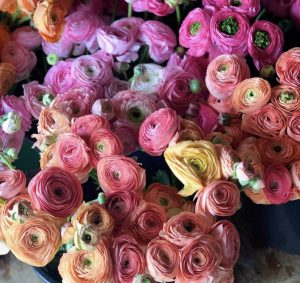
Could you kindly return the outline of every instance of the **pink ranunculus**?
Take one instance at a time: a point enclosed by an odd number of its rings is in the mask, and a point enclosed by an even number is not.
[[[166,25],[161,22],[153,20],[145,21],[141,26],[140,31],[140,41],[149,46],[149,54],[152,60],[159,64],[169,60],[170,57],[177,43],[176,36],[170,27]]]
[[[222,249],[222,253],[220,265],[225,270],[233,268],[237,261],[239,257],[240,249],[240,240],[238,231],[232,223],[226,220],[222,220],[217,222],[212,226],[211,230],[211,234],[216,240],[220,245]]]
[[[26,190],[26,177],[24,173],[22,172],[23,171],[10,169],[11,170],[6,170],[0,171],[0,197],[6,199],[10,199],[14,197],[20,193]]]
[[[138,39],[140,32],[140,27],[144,22],[143,18],[133,17],[126,18],[122,18],[113,22],[111,25],[114,28],[125,28],[129,30],[130,30],[133,35],[135,40]]]
[[[114,279],[116,283],[132,283],[133,280],[136,274],[144,274],[146,267],[146,261],[145,256],[142,250],[137,242],[132,236],[126,235],[122,235],[114,239],[112,246],[112,254],[114,262]]]
[[[48,107],[52,101],[55,97],[55,95],[53,94],[51,89],[46,86],[42,85],[40,85],[38,81],[32,81],[32,82],[25,84],[22,85],[23,89],[25,104],[28,110],[32,115],[35,119],[39,119],[39,116],[41,111],[43,107]]]
[[[110,54],[116,56],[116,59],[121,62],[125,62],[129,63],[138,59],[138,51],[140,47],[140,43],[136,41],[134,30],[123,27],[102,26],[96,30],[98,43],[101,49]]]
[[[131,123],[126,120],[116,120],[114,123],[114,132],[120,139],[123,145],[123,152],[126,156],[134,152],[138,149],[138,133]]]
[[[232,102],[231,97],[230,97],[223,99],[219,99],[211,95],[209,95],[208,99],[208,103],[210,107],[211,107],[218,112],[221,113],[234,114],[232,115],[237,114],[237,113],[232,104]]]
[[[41,44],[42,43],[42,39],[37,30],[34,30],[32,27],[28,26],[25,26],[17,28],[14,32],[13,32],[11,37],[12,39],[13,40],[24,46],[26,49],[31,50],[38,48]]]
[[[248,42],[248,52],[252,57],[254,61],[255,67],[259,70],[266,65],[274,65],[282,52],[284,42],[284,38],[282,30],[279,26],[268,21],[256,21],[252,26],[249,33]]]
[[[126,81],[120,80],[114,77],[110,84],[106,85],[104,89],[105,91],[105,98],[109,99],[116,95],[118,92],[128,90],[129,88],[130,87],[128,82]]]
[[[224,7],[225,3],[226,5],[226,0],[203,0],[202,3],[204,7],[207,6],[215,6],[216,8],[220,8]]]
[[[298,0],[294,0],[291,5],[290,8],[290,12],[289,10],[290,16],[291,18],[295,25],[296,25],[297,29],[300,29],[300,1]]]
[[[112,71],[109,65],[106,61],[99,59],[95,56],[89,55],[84,55],[73,60],[72,62],[71,67],[71,76],[73,80],[78,80],[81,84],[86,86],[103,85],[109,84],[113,77]]]
[[[191,84],[195,78],[192,74],[186,72],[180,68],[170,69],[165,71],[164,81],[162,83],[159,89],[159,98],[164,101],[173,109],[180,115],[184,115],[186,112],[191,102],[196,101],[200,99],[200,90],[194,93],[191,89]]]
[[[68,58],[70,55],[73,49],[73,44],[65,38],[61,37],[60,40],[54,43],[43,40],[42,43],[42,48],[45,54],[49,55],[50,54],[54,54],[58,56],[60,58]]]
[[[166,240],[159,238],[154,239],[148,244],[146,253],[147,265],[148,270],[151,276],[158,282],[173,282],[178,272],[179,264],[179,251],[178,247],[171,243]]]
[[[147,0],[147,10],[152,13],[158,16],[166,16],[174,12],[175,10],[175,9],[170,7],[165,1],[157,0]]]
[[[287,133],[289,137],[290,137],[299,143],[300,141],[300,112],[295,112],[291,118],[288,125],[287,129]]]
[[[264,180],[265,186],[264,191],[269,201],[273,204],[282,204],[288,202],[290,199],[294,190],[292,184],[292,178],[287,168],[279,164],[275,164],[273,165],[269,165],[266,169],[264,173]]]
[[[136,210],[132,212],[131,216],[131,220],[129,226],[130,231],[131,231],[141,245],[147,245],[149,242],[157,237],[164,224],[167,220],[167,217],[164,209],[154,203],[142,202],[137,208]]]
[[[218,119],[219,115],[217,114],[213,108],[208,105],[201,103],[199,105],[198,124],[205,134],[207,134],[215,130],[218,126]]]
[[[250,78],[250,70],[245,59],[233,54],[231,55],[225,54],[217,57],[209,63],[207,70],[205,81],[210,94],[217,98],[222,99],[229,97],[232,93],[236,85],[245,79]]]
[[[171,140],[177,132],[179,125],[178,117],[175,111],[169,108],[163,108],[149,115],[143,123],[140,128],[139,133],[139,143],[142,149],[146,152],[151,155],[158,156],[162,154],[168,145]]]
[[[146,177],[145,170],[139,166],[140,165],[131,158],[119,155],[114,155],[101,158],[97,166],[97,173],[100,185],[102,189],[108,196],[113,193],[126,190],[140,192],[144,189],[146,182]]]
[[[197,197],[198,197],[195,210],[197,214],[198,209],[206,214],[208,213],[214,216],[230,216],[234,214],[238,209],[240,205],[240,192],[235,184],[229,181],[217,180],[219,181],[214,181],[207,186],[200,192],[198,193]]]
[[[293,184],[297,190],[298,191],[300,191],[300,160],[293,162],[290,166],[290,172]]]
[[[73,133],[79,136],[84,140],[87,141],[91,135],[92,135],[93,131],[104,128],[106,129],[110,129],[110,125],[108,121],[103,117],[98,116],[90,114],[91,115],[87,115],[74,119],[71,128],[72,133]]]
[[[160,233],[160,236],[170,242],[178,246],[179,247],[183,247],[200,235],[208,233],[211,225],[209,217],[204,216],[206,215],[200,214],[196,215],[194,212],[184,211],[170,218],[167,223],[163,224],[163,229]]]
[[[105,118],[109,121],[111,121],[115,119],[115,110],[113,105],[110,99],[97,99],[93,104],[91,109],[91,113],[95,115],[100,116]]]
[[[200,282],[201,279],[215,270],[219,265],[221,261],[221,256],[222,252],[221,247],[213,237],[209,235],[205,235],[201,234],[192,241],[187,244],[181,249],[180,254],[180,270],[176,278],[176,282],[184,283],[185,282],[189,282],[193,283]]]
[[[72,62],[70,61],[60,61],[49,69],[44,79],[44,85],[52,89],[55,94],[62,93],[66,92],[75,85],[76,80],[72,78],[71,74],[71,70]]]
[[[247,48],[247,41],[249,33],[250,27],[248,18],[244,15],[237,12],[232,11],[228,9],[222,9],[214,14],[211,19],[210,26],[210,30],[211,38],[213,46],[217,46],[221,53],[235,54],[241,57],[245,57],[248,53]]]
[[[17,41],[10,41],[5,44],[1,51],[1,61],[10,63],[15,66],[16,70],[16,82],[18,82],[28,78],[31,72],[34,68],[36,66],[37,60],[36,56],[34,52],[27,49]]]
[[[115,231],[118,235],[118,232],[122,230],[123,227],[126,231],[132,212],[135,211],[139,204],[141,200],[141,196],[135,192],[133,191],[129,191],[125,190],[123,191],[117,191],[109,195],[107,199],[106,207],[108,211],[113,218],[115,223],[114,225]]]
[[[102,1],[96,0],[92,0],[88,1],[83,1],[85,2],[79,1],[79,6],[75,9],[78,11],[81,11],[91,13],[95,15],[99,15],[103,12],[103,8],[104,4]]]
[[[289,16],[290,6],[296,1],[294,0],[278,0],[276,1],[276,5],[274,5],[274,0],[261,0],[263,6],[269,11],[276,16],[285,18]]]
[[[210,19],[208,14],[200,8],[196,8],[189,13],[184,20],[181,25],[179,32],[179,41],[180,45],[188,49],[187,54],[192,56],[199,57],[204,55],[207,51],[210,44],[210,33],[209,31],[210,27],[209,23]]]
[[[83,191],[80,183],[75,176],[71,173],[60,168],[56,167],[52,167],[43,170],[38,173],[30,182],[28,186],[28,192],[31,198],[34,208],[48,213],[54,216],[63,218],[71,215],[76,212],[76,211],[82,203],[83,199]]]
[[[114,59],[112,55],[108,53],[103,50],[98,50],[98,51],[90,55],[93,57],[94,57],[99,60],[104,61],[108,64],[110,68],[113,68],[114,64]],[[115,78],[116,77],[112,78],[115,79]],[[111,80],[110,83],[112,82]]]
[[[261,4],[260,0],[251,0],[241,1],[239,0],[235,1],[229,0],[225,0],[224,6],[229,8],[234,11],[239,12],[237,13],[243,14],[251,18],[255,17],[260,11],[261,9]]]

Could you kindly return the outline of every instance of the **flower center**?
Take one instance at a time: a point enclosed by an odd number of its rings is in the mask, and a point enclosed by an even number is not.
[[[84,262],[84,266],[88,266],[87,267],[91,266],[92,262],[90,259],[85,259]]]
[[[97,151],[101,152],[101,154],[104,150],[104,145],[100,143],[98,143],[97,146]]]
[[[231,7],[232,6],[238,7],[242,5],[241,1],[237,0],[231,0],[230,3]]]
[[[186,231],[190,233],[191,232],[195,229],[195,224],[190,221],[187,221],[183,223],[183,227]]]
[[[168,206],[169,201],[167,200],[169,199],[163,198],[160,199],[160,204],[163,206]]]
[[[144,121],[145,117],[145,116],[142,112],[138,107],[134,107],[129,110],[129,119],[134,122],[140,122]]]
[[[270,44],[271,42],[269,34],[267,31],[260,30],[256,30],[254,34],[254,44],[259,48],[263,49],[267,48]]]
[[[194,22],[190,27],[190,34],[193,36],[197,35],[201,29],[201,25],[202,26],[200,22]]]
[[[228,35],[234,35],[238,32],[239,28],[238,21],[233,17],[231,16],[227,18],[220,22],[219,29],[224,33]]]
[[[281,146],[278,145],[273,148],[276,153],[280,153],[281,151]]]
[[[38,236],[34,234],[32,235],[31,236],[31,240],[34,244],[35,243],[38,241]]]
[[[294,94],[290,92],[285,92],[287,91],[281,93],[279,98],[281,102],[286,103],[292,101],[290,100],[294,100]]]

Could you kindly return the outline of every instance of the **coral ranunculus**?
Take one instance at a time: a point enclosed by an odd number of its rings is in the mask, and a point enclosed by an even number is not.
[[[0,64],[0,94],[1,96],[6,94],[11,87],[12,87],[15,82],[16,78],[16,69],[14,65],[10,63],[6,63],[2,62]]]
[[[287,132],[288,136],[295,140],[295,141],[299,143],[300,141],[300,112],[295,112],[291,118],[291,120],[290,120],[287,128]]]
[[[10,199],[23,191],[23,193],[26,189],[26,177],[24,173],[22,171],[18,170],[14,170],[10,169],[12,170],[6,170],[0,171],[0,197],[4,198],[5,199]]]

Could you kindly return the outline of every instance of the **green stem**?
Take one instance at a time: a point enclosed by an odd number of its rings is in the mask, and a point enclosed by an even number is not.
[[[144,45],[143,48],[143,49],[142,53],[140,57],[139,64],[146,63],[148,60],[149,53],[148,50],[149,52],[149,47],[148,45]]]
[[[128,77],[126,72],[127,71],[123,70],[122,73],[124,77],[125,80],[128,81]]]
[[[259,13],[255,19],[256,21],[261,19],[262,18],[267,14],[267,10],[265,9],[266,8],[262,9],[260,13]]]
[[[181,14],[180,7],[178,4],[176,7],[176,15],[178,26],[180,26],[181,20]]]
[[[128,17],[132,17],[132,4],[130,3],[128,3]]]
[[[114,22],[116,17],[117,10],[119,2],[119,0],[115,0],[114,3],[114,5],[112,13],[112,17],[111,22]]]

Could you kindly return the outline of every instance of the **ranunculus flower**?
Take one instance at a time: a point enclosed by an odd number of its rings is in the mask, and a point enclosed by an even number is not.
[[[109,195],[107,200],[106,207],[110,215],[114,218],[115,222],[115,226],[116,232],[120,231],[123,225],[126,229],[127,228],[128,222],[131,216],[131,213],[136,210],[140,202],[141,198],[137,193],[133,191],[129,191],[125,190],[126,191],[117,191]]]
[[[273,0],[261,0],[263,6],[269,11],[273,14],[279,17],[285,18],[289,16],[289,13],[290,7],[295,0],[277,0],[276,2],[276,6],[274,6],[274,4]]]
[[[179,275],[178,273],[176,279],[179,282],[199,282],[202,278],[216,269],[220,263],[222,254],[221,247],[212,236],[208,235],[200,235],[192,241],[183,247],[180,252],[180,268]]]
[[[279,78],[281,84],[290,85],[300,88],[300,81],[298,75],[300,71],[300,49],[299,47],[295,47],[281,54],[281,55],[277,61],[276,66],[276,72]]]
[[[90,161],[92,165],[92,166],[96,168],[99,160],[105,156],[118,155],[122,155],[123,153],[123,145],[121,141],[117,135],[116,135],[111,131],[107,129],[103,128],[104,129],[94,129],[94,130],[89,138],[87,142],[87,146],[91,149]]]
[[[147,117],[141,126],[139,132],[139,143],[144,151],[151,155],[158,156],[162,154],[175,134],[178,128],[179,124],[177,115],[175,111],[169,108],[163,108],[153,113]]]
[[[199,210],[205,213],[209,213],[215,216],[230,216],[234,214],[238,209],[240,205],[240,192],[235,184],[229,181],[224,181],[220,180],[218,181],[214,181],[204,188],[197,196],[198,197],[195,210],[197,214]]]
[[[40,153],[40,167],[42,170],[46,168],[49,168],[54,166],[57,164],[56,155],[56,145],[55,143],[50,145],[45,150]]]
[[[2,62],[0,64],[0,94],[1,96],[6,94],[11,87],[12,87],[15,82],[16,78],[16,69],[14,65],[10,63],[6,63]]]
[[[170,282],[174,280],[178,272],[179,264],[179,249],[175,245],[171,243],[166,240],[159,238],[153,240],[148,244],[147,249],[146,255],[147,263],[147,267],[151,276],[158,282]]]
[[[142,18],[136,17],[125,17],[114,21],[111,25],[112,27],[117,28],[125,28],[129,30],[133,33],[135,39],[137,39],[139,35],[140,31],[140,27],[143,22],[144,24],[144,20]]]
[[[292,179],[290,174],[287,168],[282,165],[278,164],[272,164],[274,165],[269,165],[266,169],[264,173],[264,178],[265,186],[264,191],[269,201],[273,204],[282,204],[288,202],[290,199],[294,190],[292,184]]]
[[[114,267],[114,279],[116,283],[132,283],[133,280],[136,274],[143,274],[145,270],[146,266],[146,261],[145,256],[143,252],[140,248],[138,242],[131,236],[127,235],[123,235],[114,239],[112,246],[112,253],[115,266]]]
[[[59,228],[53,216],[46,214],[39,214],[36,216],[30,217],[25,220],[23,224],[16,222],[10,227],[6,239],[7,244],[16,257],[21,261],[33,266],[40,267],[47,265],[54,257],[61,245],[61,237]]]
[[[290,17],[296,26],[298,30],[299,28],[300,30],[300,1],[298,0],[294,0],[296,1],[293,1],[290,7],[289,14],[290,12]],[[290,2],[289,0],[288,2]]]
[[[3,23],[0,23],[0,52],[1,50],[4,46],[8,42],[11,40],[11,34],[9,29],[7,25]]]
[[[17,0],[17,4],[18,6],[22,11],[23,12],[29,15],[31,15],[34,11],[38,2],[40,2],[37,0]]]
[[[207,51],[210,44],[211,44],[210,39],[210,34],[209,30],[210,28],[209,23],[210,19],[208,13],[200,8],[196,8],[189,13],[184,20],[181,25],[179,32],[179,41],[180,45],[188,49],[187,54],[192,56],[199,57],[203,56]]]
[[[68,282],[73,283],[83,281],[87,283],[101,282],[106,283],[110,282],[112,278],[113,265],[109,249],[106,242],[101,241],[95,250],[91,251],[79,250],[81,251],[73,251],[66,253],[65,252],[60,260],[58,268],[59,273],[63,279],[64,282]]]
[[[33,17],[33,21],[35,26],[39,31],[40,35],[42,36],[44,40],[51,42],[57,42],[60,38],[62,32],[63,32],[65,21],[65,17],[71,8],[73,0],[67,0],[62,2],[57,0],[47,0],[40,2],[38,2],[34,11]]]
[[[12,14],[15,12],[16,12],[16,1],[12,0],[2,0],[0,3],[0,10]]]
[[[26,49],[31,50],[38,48],[41,44],[42,43],[42,39],[38,32],[29,26],[24,26],[16,29],[12,34],[12,40],[13,40],[17,42],[26,48]]]
[[[125,2],[132,2],[132,6],[134,11],[139,12],[144,12],[148,11],[158,16],[163,17],[161,16],[166,16],[174,12],[174,8],[167,4],[166,1],[152,0],[146,0],[148,1],[142,0],[128,0]]]
[[[72,62],[71,69],[71,76],[73,80],[79,80],[81,84],[86,85],[84,86],[104,85],[109,83],[113,77],[111,68],[106,61],[98,59],[94,56],[90,55],[84,55],[77,58]]]
[[[197,92],[193,92],[191,89],[191,84],[195,77],[191,74],[185,71],[180,68],[173,68],[165,71],[164,80],[159,89],[159,98],[163,100],[173,109],[180,115],[184,115],[187,111],[188,107],[191,102],[199,100],[200,96],[200,90]]]
[[[300,142],[300,112],[295,112],[291,118],[288,125],[287,130],[287,132],[288,136],[295,140],[295,141]]]
[[[5,118],[4,119],[1,126],[3,131],[8,134],[13,134],[21,130],[21,118],[19,114],[15,112],[9,112],[1,117]]]
[[[23,91],[25,102],[25,104],[28,110],[32,115],[35,119],[39,119],[40,112],[41,112],[44,107],[49,107],[51,103],[55,96],[50,88],[46,87],[47,86],[40,85],[38,81],[32,81],[32,82],[25,84],[21,85],[23,86]]]
[[[141,25],[140,32],[140,41],[149,46],[149,54],[152,60],[159,64],[164,62],[168,60],[173,52],[174,49],[177,43],[176,40],[176,36],[169,26],[166,25],[158,21],[150,20],[145,22]]]
[[[114,77],[108,85],[104,86],[104,90],[105,94],[104,93],[105,98],[110,99],[114,96],[121,91],[124,91],[129,89],[129,83],[126,81],[120,80]]]
[[[113,193],[122,191],[126,190],[139,192],[143,190],[145,186],[146,178],[145,170],[138,165],[134,160],[128,157],[116,155],[114,156],[109,156],[101,158],[97,166],[97,172],[100,185],[102,189],[108,196]]]
[[[229,8],[232,10],[245,15],[251,18],[255,17],[259,12],[261,8],[261,5],[260,0],[250,0],[246,1],[234,0],[225,0],[225,1],[223,4],[224,6]]]
[[[215,6],[217,8],[221,8],[226,4],[226,0],[203,0],[202,3],[204,7],[207,6]]]
[[[45,41],[44,39],[42,42],[42,46],[43,52],[47,55],[54,54],[60,58],[68,58],[70,55],[74,47],[72,43],[63,37],[61,37],[60,40],[54,43]]]
[[[92,114],[106,118],[109,122],[110,121],[114,120],[115,116],[115,110],[113,106],[112,101],[109,99],[97,99],[93,104],[91,111]]]
[[[0,197],[4,198],[5,199],[10,199],[23,191],[25,191],[26,187],[26,177],[24,173],[22,172],[23,171],[10,169],[11,170],[6,170],[0,171]]]
[[[184,141],[167,148],[164,154],[165,160],[176,177],[184,184],[184,188],[178,193],[184,196],[189,196],[205,186],[209,183],[214,180],[220,179],[221,175],[221,171],[217,153],[212,143],[203,140],[194,142],[188,141]]]
[[[217,98],[224,99],[231,96],[237,84],[241,82],[246,79],[250,78],[250,70],[244,58],[239,57],[235,55],[224,54],[217,57],[209,63],[207,70],[205,81],[208,89],[211,94]]]
[[[144,199],[145,201],[155,203],[161,206],[167,211],[168,209],[175,208],[181,208],[181,205],[182,207],[184,201],[182,197],[178,195],[178,192],[176,188],[166,185],[158,183],[153,183],[153,185],[152,183],[145,194],[144,192]]]
[[[249,20],[246,16],[238,12],[227,9],[221,9],[212,16],[210,23],[210,31],[212,44],[218,47],[220,53],[235,54],[241,57],[245,57],[248,53],[247,48],[247,40],[250,28]]]
[[[135,128],[139,128],[146,118],[154,112],[156,111],[156,105],[154,100],[140,92],[128,90],[126,91],[121,91],[111,99],[113,105],[117,115],[118,119],[124,119],[130,122]]]
[[[271,204],[266,195],[264,191],[264,190],[257,191],[253,192],[254,191],[250,188],[247,188],[243,191],[247,197],[251,199],[251,201],[255,203],[256,204],[269,205]]]
[[[77,209],[81,204],[83,200],[83,192],[80,183],[73,174],[62,169],[57,167],[52,167],[43,170],[38,173],[30,182],[28,188],[28,192],[31,198],[34,208],[48,213],[54,216],[63,218],[72,215]]]
[[[207,217],[202,214],[196,215],[194,212],[184,211],[170,218],[167,223],[163,224],[163,229],[160,233],[161,237],[179,247],[183,247],[200,235],[202,234],[206,234],[209,232],[211,223],[209,221]]]
[[[63,169],[68,171],[72,173],[83,183],[87,181],[89,172],[93,169],[90,163],[89,151],[90,151],[85,142],[78,136],[72,133],[62,133],[58,138],[56,143],[56,147],[57,165]]]
[[[16,82],[21,81],[29,77],[30,74],[37,62],[37,60],[36,56],[34,52],[28,50],[19,43],[15,41],[10,41],[5,45],[1,51],[1,61],[4,62],[13,64],[15,66],[16,76]]]
[[[75,85],[75,81],[71,76],[71,70],[72,62],[70,61],[60,61],[49,69],[44,79],[44,85],[51,88],[55,94],[62,93],[66,92]]]
[[[299,144],[295,141],[288,137],[279,138],[265,139],[262,138],[257,140],[257,146],[259,153],[261,157],[261,161],[265,163],[266,165],[274,163],[281,164],[285,166],[288,165],[294,161],[298,160],[300,157]]]
[[[238,231],[232,223],[226,220],[222,220],[217,222],[212,226],[211,231],[211,235],[217,240],[220,245],[222,249],[222,254],[220,266],[226,270],[234,267],[239,257],[240,249],[240,240]]]
[[[100,129],[110,129],[110,125],[108,121],[103,117],[98,116],[90,114],[75,119],[72,124],[71,129],[72,133],[73,133],[79,136],[84,140],[87,142],[90,136],[92,135],[93,131]]]
[[[237,112],[234,108],[232,104],[232,100],[231,97],[230,97],[223,99],[218,99],[215,97],[211,95],[210,94],[207,101],[209,105],[210,106],[215,110],[220,113],[235,114],[237,114]]]
[[[249,114],[243,114],[241,129],[246,132],[262,137],[276,137],[280,136],[281,138],[284,134],[287,126],[287,117],[271,103],[269,103],[258,110]]]
[[[225,146],[230,147],[232,142],[232,138],[228,135],[226,133],[220,132],[212,132],[206,135],[206,140],[207,140],[216,145],[221,145]]]
[[[300,188],[300,161],[297,161],[293,162],[290,166],[290,172],[292,179],[292,181],[295,187],[299,192]]]
[[[167,217],[165,212],[162,207],[154,203],[142,202],[137,208],[136,210],[132,212],[131,216],[131,220],[129,225],[129,229],[133,234],[138,242],[143,245],[145,245],[158,236],[160,231],[163,227],[163,224],[167,221]]]
[[[261,78],[255,77],[244,80],[236,86],[233,92],[231,97],[233,106],[235,110],[243,113],[249,114],[261,109],[265,105],[268,103],[271,97],[271,87],[269,82]]]
[[[266,65],[274,65],[282,52],[284,41],[283,33],[280,27],[268,21],[255,21],[250,30],[250,35],[248,38],[248,50],[254,61],[254,63],[257,69],[260,70]]]
[[[272,88],[272,90],[271,101],[274,106],[288,116],[292,116],[294,112],[296,112],[300,111],[300,92],[298,88],[293,86],[283,85],[278,85]]]
[[[200,140],[205,139],[205,136],[202,130],[195,122],[188,120],[184,119],[180,119],[179,128],[177,134],[176,133],[174,142],[189,141],[196,141]]]
[[[208,105],[204,104],[205,103],[201,103],[199,104],[198,123],[205,135],[213,131],[217,128],[219,115],[215,112],[213,108]]]
[[[248,137],[242,140],[236,150],[236,151],[238,155],[241,160],[242,161],[246,163],[258,162],[262,161],[261,160],[260,154],[258,150],[257,140],[255,137],[251,136],[252,137]]]

